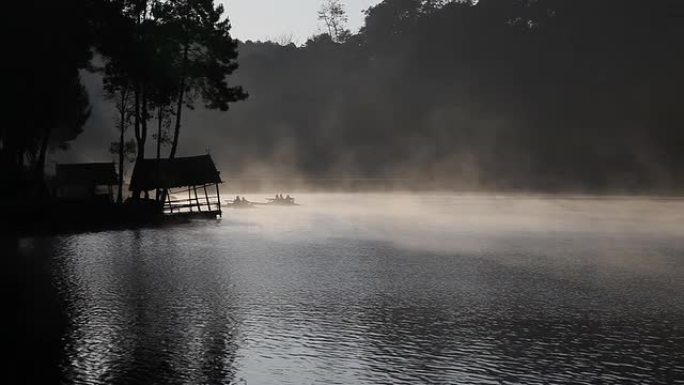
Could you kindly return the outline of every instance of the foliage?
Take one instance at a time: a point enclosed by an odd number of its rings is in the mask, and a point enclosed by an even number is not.
[[[341,0],[324,0],[320,10],[318,13],[318,19],[324,22],[328,34],[334,42],[341,43],[345,41],[350,37],[351,33],[346,27],[346,23],[348,22],[348,16]]]
[[[241,87],[229,86],[227,78],[237,67],[237,57],[236,42],[230,37],[230,23],[223,15],[223,6],[215,6],[213,0],[145,0],[141,1],[119,1],[116,6],[114,26],[109,28],[100,50],[107,59],[105,86],[110,93],[128,89],[133,90],[135,110],[134,116],[135,136],[138,146],[138,158],[143,159],[147,137],[147,122],[155,115],[149,110],[158,109],[157,120],[161,119],[161,126],[168,127],[168,119],[173,115],[175,120],[170,157],[176,156],[183,108],[194,108],[195,99],[201,99],[206,107],[212,109],[227,110],[230,103],[244,99],[246,95]],[[161,142],[166,136],[157,134],[154,138]],[[170,109],[171,104],[176,104],[175,111]]]
[[[325,176],[341,172],[369,176],[400,176],[429,183],[444,183],[435,187],[500,188],[545,190],[654,189],[683,188],[684,158],[684,131],[679,93],[684,85],[684,51],[681,47],[684,25],[667,2],[635,0],[496,0],[437,2],[410,0],[385,0],[367,11],[365,27],[342,44],[335,44],[327,34],[312,38],[301,48],[280,47],[272,44],[246,43],[240,47],[242,69],[235,79],[246,86],[256,98],[220,122],[243,129],[239,145],[226,144],[223,153],[233,168],[247,167],[256,160],[272,164],[277,162],[276,154],[286,137],[288,160],[299,173]]]
[[[133,163],[136,159],[137,145],[134,139],[130,139],[124,143],[123,149],[123,153],[125,157],[125,160],[129,163]],[[110,145],[109,152],[113,155],[118,155],[121,151],[121,147],[120,142],[112,142]]]
[[[79,70],[86,67],[91,57],[90,47],[92,36],[89,15],[92,4],[87,0],[68,0],[57,2],[45,0],[10,1],[4,8],[5,15],[15,15],[7,18],[4,23],[8,39],[2,50],[7,54],[4,60],[6,67],[2,70],[7,75],[3,85],[9,97],[4,101],[4,122],[0,131],[0,166],[5,186],[11,186],[19,178],[25,178],[24,170],[27,165],[36,171],[38,178],[42,177],[46,151],[50,148],[65,147],[66,143],[80,134],[82,127],[90,112],[88,98],[80,82]]]

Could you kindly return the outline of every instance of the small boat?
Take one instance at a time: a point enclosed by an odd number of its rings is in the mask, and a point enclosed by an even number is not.
[[[233,208],[240,209],[249,208],[253,208],[255,207],[255,203],[248,201],[243,197],[242,199],[228,200],[226,200],[227,206]]]
[[[285,198],[271,198],[267,199],[268,201],[267,205],[280,206],[297,206],[299,205],[295,202],[295,198],[289,196]]]
[[[292,197],[289,196],[285,198],[284,197],[270,198],[265,203],[259,202],[255,202],[247,201],[244,197],[240,199],[236,198],[235,200],[226,200],[226,206],[234,208],[255,208],[258,206],[300,206],[294,201],[296,200]]]

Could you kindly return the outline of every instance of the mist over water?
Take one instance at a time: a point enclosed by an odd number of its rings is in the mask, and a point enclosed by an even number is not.
[[[349,194],[297,194],[301,207],[226,209],[223,220],[152,229],[132,230],[21,240],[20,251],[26,256],[55,255],[55,281],[66,302],[69,325],[64,339],[63,372],[68,382],[88,384],[121,383],[373,384],[384,383],[675,383],[684,379],[683,342],[684,290],[682,200],[470,195]]]

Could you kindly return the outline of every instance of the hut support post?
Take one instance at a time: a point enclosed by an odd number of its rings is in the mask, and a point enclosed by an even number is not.
[[[195,202],[197,206],[199,212],[203,212],[202,211],[198,195],[196,186],[193,186],[194,193],[195,197]]]
[[[219,188],[218,182],[217,184],[215,184],[217,196],[218,204],[218,211],[220,216],[222,216],[221,204]]]
[[[191,213],[192,211],[193,213],[192,196],[192,190],[189,186],[188,188],[188,207]]]
[[[206,202],[209,213],[210,211],[211,213],[212,209],[208,194],[207,190],[207,186],[206,183],[203,187],[205,195]]]
[[[170,194],[168,190],[166,190],[166,195],[168,202],[171,215],[172,213],[173,215],[173,205],[172,203]]]

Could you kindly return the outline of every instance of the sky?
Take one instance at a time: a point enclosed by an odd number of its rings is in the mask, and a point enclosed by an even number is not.
[[[243,40],[261,40],[278,39],[284,36],[292,36],[294,42],[301,44],[309,37],[320,32],[322,26],[316,17],[323,0],[221,0],[233,25],[233,37]],[[381,0],[344,0],[349,19],[348,28],[355,32],[363,25],[364,19],[363,11]]]

